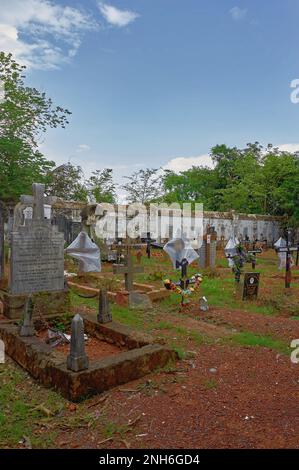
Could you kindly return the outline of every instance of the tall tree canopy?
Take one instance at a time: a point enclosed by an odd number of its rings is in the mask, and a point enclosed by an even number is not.
[[[115,185],[113,181],[113,170],[108,168],[94,171],[90,177],[86,182],[86,187],[90,202],[103,203],[110,203],[112,204],[116,202],[116,192]]]
[[[136,203],[134,202],[143,203],[150,202],[156,200],[161,196],[162,186],[162,178],[160,173],[158,169],[142,169],[133,173],[130,177],[124,177],[129,181],[121,187],[127,192],[128,198],[129,203]]]
[[[68,122],[69,111],[60,107],[55,107],[50,99],[43,93],[34,88],[27,87],[24,82],[24,72],[25,68],[13,60],[12,55],[0,52],[0,82],[5,93],[0,102],[0,199],[4,201],[16,201],[21,193],[29,192],[33,181],[46,182],[50,174],[49,170],[55,166],[54,162],[48,161],[38,149],[38,139],[48,128],[65,127]]]
[[[245,149],[231,148],[224,145],[215,146],[211,151],[211,155],[215,168],[195,167],[177,174],[168,170],[164,175],[164,195],[162,199],[167,202],[196,202],[203,203],[205,210],[228,211],[233,209],[239,212],[287,216],[292,225],[299,225],[299,153],[283,152],[271,145],[264,148],[257,142],[253,144],[248,144]]]

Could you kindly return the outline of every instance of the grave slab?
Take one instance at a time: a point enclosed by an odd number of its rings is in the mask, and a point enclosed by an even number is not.
[[[92,314],[82,314],[85,333],[88,335],[121,347],[125,347],[127,350],[116,355],[98,360],[90,360],[88,369],[77,372],[67,369],[67,360],[64,354],[55,350],[36,336],[30,337],[20,337],[18,331],[18,325],[11,321],[0,321],[0,339],[4,340],[6,353],[43,385],[54,389],[60,393],[69,400],[76,402],[96,394],[101,393],[112,388],[144,376],[159,368],[163,367],[170,362],[177,360],[176,352],[166,347],[154,342],[150,336],[137,332],[126,326],[113,322],[103,325],[98,323]]]

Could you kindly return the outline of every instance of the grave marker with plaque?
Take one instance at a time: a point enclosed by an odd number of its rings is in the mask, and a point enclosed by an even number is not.
[[[32,219],[25,219],[25,226],[19,225],[11,232],[10,241],[11,250],[9,283],[8,288],[1,291],[1,299],[4,305],[4,315],[9,318],[22,318],[24,314],[24,309],[28,295],[32,295],[34,304],[34,314],[52,314],[64,313],[69,306],[69,296],[64,277],[64,235],[58,231],[57,227],[51,225],[51,220],[45,218],[44,207],[45,202],[50,203],[52,198],[44,198],[44,184],[33,184],[33,196],[22,196],[20,200],[33,205]]]
[[[10,292],[14,295],[32,294],[38,292],[52,292],[64,290],[64,235],[58,231],[57,227],[51,225],[51,221],[44,218],[44,185],[34,184],[33,187],[34,198],[33,219],[25,219],[25,225],[19,227],[17,231],[12,232],[11,237]]]
[[[244,274],[243,296],[243,300],[256,300],[258,296],[259,285],[260,277],[260,273],[252,272],[248,272]]]

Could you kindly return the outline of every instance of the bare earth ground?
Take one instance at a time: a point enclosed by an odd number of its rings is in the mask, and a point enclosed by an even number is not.
[[[251,305],[233,300],[231,272],[222,265],[220,279],[207,279],[202,288],[203,292],[209,292],[210,310],[205,313],[199,312],[196,300],[186,312],[180,312],[176,299],[157,306],[152,312],[130,312],[114,306],[113,313],[116,319],[151,333],[168,344],[176,347],[181,359],[168,367],[140,380],[129,383],[76,405],[69,403],[54,392],[42,388],[10,360],[0,368],[0,447],[114,448],[299,448],[298,426],[299,422],[299,364],[291,364],[289,342],[299,337],[299,323],[294,306],[298,305],[299,292],[297,279],[286,299],[281,273],[277,276],[274,253],[263,254],[259,268],[263,278],[260,295],[261,301]],[[74,305],[74,310],[96,307],[86,303]],[[223,293],[215,294],[224,285]],[[275,299],[275,308],[269,307]],[[148,271],[155,269],[149,265]]]

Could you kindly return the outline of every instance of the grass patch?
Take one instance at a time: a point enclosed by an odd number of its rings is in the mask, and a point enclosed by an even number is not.
[[[242,346],[257,347],[263,347],[275,350],[283,354],[290,354],[290,349],[288,344],[283,341],[275,339],[268,335],[259,335],[252,332],[242,332],[237,334],[236,334],[229,339],[233,342],[231,343],[237,344]]]
[[[211,390],[216,388],[217,386],[217,381],[214,379],[208,379],[203,382],[204,389],[205,388],[207,390]]]
[[[36,433],[36,426],[41,420],[41,413],[37,406],[41,404],[41,398],[35,395],[31,397],[28,393],[28,389],[24,385],[27,379],[25,374],[21,371],[15,370],[5,363],[5,369],[0,368],[0,447],[7,447],[14,448],[18,447],[20,442],[25,438],[30,441],[33,448],[46,448],[52,446],[56,435],[54,432],[43,433],[42,436]],[[44,403],[48,404],[55,404],[56,408],[60,401],[55,393],[47,391],[48,397]],[[47,421],[49,419],[42,417]],[[54,394],[56,399],[54,401]]]

